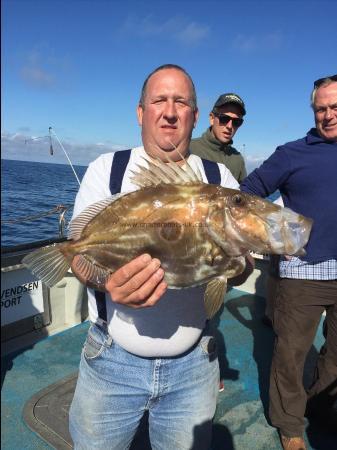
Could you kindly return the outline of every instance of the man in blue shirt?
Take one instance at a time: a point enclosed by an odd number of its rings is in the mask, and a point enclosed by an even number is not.
[[[337,222],[337,75],[315,81],[311,99],[316,126],[307,133],[306,137],[281,146],[257,169],[250,174],[241,184],[241,189],[246,192],[265,197],[279,189],[285,206],[313,219],[314,223],[309,241],[306,247],[306,255],[302,257],[281,257],[279,265],[280,279],[275,307],[273,313],[273,327],[276,334],[276,338],[270,378],[270,403],[269,410],[271,422],[279,430],[283,448],[289,450],[302,450],[306,448],[303,436],[305,423],[304,418],[308,397],[311,404],[319,407],[321,416],[327,414],[326,419],[331,421],[332,406],[337,396],[337,236],[336,228]],[[326,311],[327,334],[323,352],[319,355],[313,384],[307,394],[302,383],[304,362],[312,344],[322,315]]]

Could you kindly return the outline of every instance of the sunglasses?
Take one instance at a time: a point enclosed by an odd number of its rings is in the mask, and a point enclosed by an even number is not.
[[[219,123],[222,125],[227,125],[231,120],[233,125],[233,126],[237,128],[241,126],[242,125],[244,120],[241,118],[234,118],[226,114],[222,114],[212,113],[219,119]]]
[[[319,79],[314,82],[314,88],[317,88],[323,84],[326,80],[327,79],[329,79],[333,81],[337,81],[337,75],[334,75],[330,76],[322,78]]]

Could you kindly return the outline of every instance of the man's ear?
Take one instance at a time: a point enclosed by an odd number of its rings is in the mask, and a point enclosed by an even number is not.
[[[209,118],[210,124],[212,127],[214,124],[214,114],[212,112],[209,114]]]
[[[141,105],[138,105],[137,108],[137,115],[138,123],[141,127],[142,126],[143,114],[143,109]]]

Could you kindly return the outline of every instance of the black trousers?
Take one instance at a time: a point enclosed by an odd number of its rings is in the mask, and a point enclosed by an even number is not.
[[[309,392],[309,396],[317,395],[331,386],[336,386],[337,374],[337,281],[321,281],[286,279],[280,279],[278,284],[273,314],[273,326],[276,336],[270,379],[270,396],[269,413],[272,424],[279,429],[282,435],[289,437],[303,436],[305,422],[304,415],[308,396],[303,385],[303,370],[306,357],[312,345],[323,311],[326,310],[326,317],[327,335],[324,350],[319,356],[315,373],[315,381]]]

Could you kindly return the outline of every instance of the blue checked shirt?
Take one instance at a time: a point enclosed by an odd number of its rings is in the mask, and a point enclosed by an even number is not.
[[[333,259],[321,262],[315,263],[310,263],[303,261],[298,257],[292,256],[290,260],[285,260],[287,259],[281,257],[279,265],[280,277],[283,278],[297,279],[316,280],[337,280],[337,260]]]

